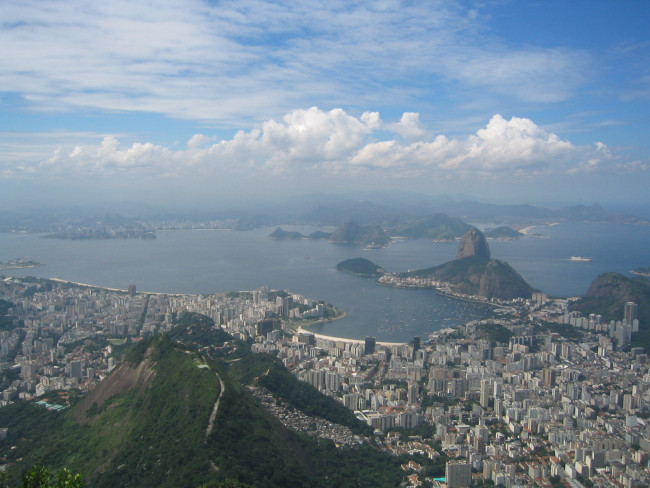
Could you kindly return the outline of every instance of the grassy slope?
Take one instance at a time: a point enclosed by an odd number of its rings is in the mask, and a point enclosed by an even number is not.
[[[156,374],[148,388],[133,388],[108,398],[100,405],[95,404],[88,409],[82,408],[80,403],[61,413],[51,413],[31,403],[22,402],[11,406],[13,411],[5,411],[6,417],[13,420],[7,440],[9,444],[17,442],[25,456],[22,468],[38,463],[57,468],[66,466],[75,472],[81,472],[93,487],[134,486],[194,486],[209,479],[208,456],[201,444],[212,405],[220,390],[213,371],[198,368],[193,356],[178,349],[168,340],[160,339],[152,358]]]
[[[235,479],[257,487],[365,487],[395,487],[403,480],[398,458],[382,453],[370,446],[355,448],[335,448],[332,442],[315,440],[290,431],[266,412],[239,382],[251,381],[267,371],[268,385],[293,406],[354,427],[359,431],[368,430],[348,410],[334,400],[322,395],[310,386],[299,382],[273,357],[242,352],[242,343],[223,360],[210,361],[211,370],[198,368],[199,355],[176,346],[167,336],[153,338],[154,347],[138,346],[129,356],[133,363],[132,370],[144,370],[147,381],[133,381],[129,389],[120,393],[90,396],[62,413],[50,412],[30,402],[20,402],[2,409],[3,426],[9,427],[8,438],[0,442],[0,453],[9,453],[13,459],[25,457],[16,467],[13,479],[18,483],[20,471],[38,463],[56,469],[64,466],[83,474],[90,487],[132,486],[137,487],[196,487],[211,480]],[[209,335],[210,320],[188,315],[188,321],[198,321],[196,330],[185,321],[176,332],[184,339],[223,339],[221,332]],[[226,384],[213,430],[204,444],[204,435],[211,409],[220,392],[215,370]],[[203,349],[203,353],[220,356],[225,348]],[[150,377],[148,367],[156,373]],[[88,398],[98,400],[89,405]]]

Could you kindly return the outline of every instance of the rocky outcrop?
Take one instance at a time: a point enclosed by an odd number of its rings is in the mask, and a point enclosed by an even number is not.
[[[466,257],[475,256],[484,257],[482,258],[490,259],[490,250],[485,236],[476,228],[472,228],[465,233],[462,239],[457,252],[456,259],[461,259]]]
[[[405,276],[420,277],[428,277],[448,284],[454,292],[470,295],[507,300],[517,298],[529,298],[534,290],[507,262],[490,259],[479,256],[470,256],[465,258],[453,260],[432,268],[406,273]]]
[[[82,424],[88,421],[86,413],[91,406],[102,407],[106,401],[114,396],[133,389],[146,390],[151,385],[156,373],[152,363],[148,357],[152,351],[147,351],[146,358],[138,364],[125,361],[115,368],[109,376],[96,388],[89,393],[76,407],[73,411],[76,421]]]

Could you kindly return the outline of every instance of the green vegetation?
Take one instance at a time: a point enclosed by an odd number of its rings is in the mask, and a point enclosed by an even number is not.
[[[252,300],[252,294],[251,292],[243,291],[236,291],[232,292],[229,292],[226,294],[228,298],[240,298],[244,300]]]
[[[602,315],[606,321],[623,319],[625,303],[632,301],[638,304],[637,314],[640,325],[639,331],[633,335],[632,345],[643,347],[650,352],[650,301],[650,282],[643,278],[630,278],[618,273],[605,273],[596,278],[585,295],[572,306],[570,310],[578,310],[585,314],[593,313]]]
[[[35,464],[57,469],[66,466],[84,476],[93,487],[132,486],[194,486],[210,480],[209,458],[202,442],[212,405],[219,393],[219,384],[212,370],[198,368],[193,354],[184,353],[164,335],[137,347],[146,350],[141,363],[117,367],[112,376],[113,380],[101,385],[82,401],[63,412],[50,412],[31,402],[21,402],[3,408],[3,425],[9,427],[8,437],[0,442],[0,452],[9,453],[11,461],[18,462],[16,469]],[[146,376],[149,380],[132,383],[134,375],[141,369],[151,372]],[[112,385],[115,391],[107,390]]]
[[[279,227],[266,237],[270,239],[279,240],[290,240],[305,239],[306,237],[305,235],[299,232],[293,231],[286,231]]]
[[[64,467],[81,474],[90,486],[102,488],[110,486],[212,488],[279,487],[395,487],[404,480],[399,458],[382,452],[370,445],[340,448],[332,442],[312,438],[290,431],[268,413],[241,384],[257,384],[265,387],[293,408],[349,427],[358,433],[367,434],[371,429],[337,401],[321,394],[309,384],[299,382],[274,356],[251,353],[247,343],[236,341],[215,327],[211,320],[200,315],[183,313],[171,333],[130,345],[127,361],[119,365],[106,380],[84,398],[72,400],[72,406],[61,412],[49,411],[32,402],[20,402],[2,408],[3,425],[9,428],[7,438],[0,441],[0,453],[6,454],[8,463],[15,463],[13,478],[16,487],[30,466],[42,466],[51,473]],[[210,435],[205,436],[212,406],[221,393],[219,407]],[[199,352],[192,352],[173,341],[179,341]],[[220,390],[219,377],[225,388]]]
[[[246,356],[246,360],[230,363],[231,373],[242,384],[256,384],[264,387],[286,402],[291,407],[299,410],[308,415],[320,417],[332,422],[347,426],[355,433],[371,435],[373,430],[366,424],[358,420],[351,411],[334,399],[319,393],[317,389],[307,383],[301,382],[283,366],[279,359],[267,354],[251,354]]]
[[[470,229],[469,225],[457,218],[451,218],[446,215],[441,213],[437,213],[423,218],[412,219],[405,222],[401,222],[390,227],[390,231],[391,235],[412,238],[424,238],[436,240],[452,240],[461,236]]]
[[[378,225],[360,225],[355,222],[347,222],[338,228],[330,237],[331,242],[351,244],[359,244],[371,247],[380,247],[389,245],[391,240],[388,234]]]
[[[507,262],[476,256],[470,256],[460,259],[456,259],[435,267],[403,273],[402,276],[409,277],[416,277],[431,278],[454,285],[455,291],[463,294],[484,296],[490,298],[510,299],[521,297],[529,298],[534,290]]]
[[[10,308],[15,308],[15,304],[4,299],[0,299],[0,330],[11,330],[16,327],[11,318],[6,316]]]
[[[540,334],[544,332],[551,333],[556,333],[565,338],[570,339],[574,339],[578,338],[583,335],[583,332],[579,329],[568,324],[562,324],[551,322],[544,322],[541,324],[536,326],[536,333]]]
[[[492,324],[481,324],[477,327],[477,331],[480,336],[484,337],[493,342],[500,343],[508,343],[510,339],[514,334],[510,330],[503,326],[499,324],[494,323]]]
[[[273,290],[268,293],[268,297],[269,301],[274,301],[278,297],[280,297],[285,298],[289,296],[289,293],[285,291],[281,290]]]
[[[66,467],[54,475],[49,469],[42,466],[34,466],[24,473],[22,479],[22,488],[83,488],[82,476],[79,474],[72,474]]]
[[[338,263],[336,267],[338,271],[347,272],[356,275],[369,278],[376,278],[385,274],[385,270],[374,263],[364,258],[352,258]]]
[[[516,239],[521,238],[524,234],[513,229],[507,226],[501,226],[494,229],[491,229],[485,232],[485,236],[489,238],[500,239]]]
[[[212,481],[208,483],[199,486],[198,488],[255,488],[250,485],[245,484],[233,479],[227,479],[220,481]]]

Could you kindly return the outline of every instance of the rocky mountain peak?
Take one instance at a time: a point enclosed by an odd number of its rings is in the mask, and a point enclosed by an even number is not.
[[[473,227],[468,231],[463,236],[457,252],[456,259],[459,259],[471,256],[479,256],[490,260],[490,250],[485,236],[477,229]]]

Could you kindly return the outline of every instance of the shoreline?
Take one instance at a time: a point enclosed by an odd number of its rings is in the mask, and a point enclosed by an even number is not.
[[[54,277],[55,278],[41,278],[43,279],[57,282],[62,283],[69,284],[81,287],[92,288],[121,293],[128,293],[128,289],[122,289],[96,285],[66,280]],[[137,291],[136,294],[147,295],[158,295],[180,296],[201,295],[199,294],[175,293],[154,292],[148,291]]]
[[[313,335],[317,339],[325,340],[329,340],[335,342],[343,342],[350,343],[361,344],[365,343],[365,339],[363,340],[356,339],[331,336],[325,334],[312,332],[308,330],[303,329],[301,325],[296,329],[296,333],[305,333]],[[376,344],[384,346],[401,346],[409,344],[404,342],[394,342],[376,341]]]
[[[295,333],[306,333],[314,335],[317,339],[328,340],[339,342],[364,343],[365,340],[329,336],[325,334],[312,332],[303,328],[315,325],[337,321],[347,317],[347,313],[343,311],[340,315],[333,318],[324,319],[320,319],[310,323],[301,325],[294,329]],[[71,281],[58,278],[45,278],[53,281],[82,287],[99,289],[122,293],[128,293],[128,290],[124,289],[105,287],[84,283]],[[188,296],[192,294],[166,293],[139,291],[137,293],[142,294],[178,296]],[[377,341],[376,344],[389,347],[406,345],[409,343],[403,342],[393,342]]]
[[[487,305],[493,308],[497,308],[507,306],[491,302],[486,297],[485,299],[475,298],[471,295],[466,295],[444,292],[434,285],[420,286],[399,286],[386,283],[382,283],[375,281],[377,285],[391,288],[404,289],[432,289],[437,294],[451,299],[455,299],[472,303]]]
[[[646,273],[633,270],[631,270],[630,273],[637,276],[648,277],[650,277],[650,273]]]
[[[550,222],[548,223],[541,223],[528,226],[523,228],[519,230],[519,232],[525,235],[531,235],[530,231],[536,227],[541,226],[545,226],[552,227],[557,225],[561,222]]]

